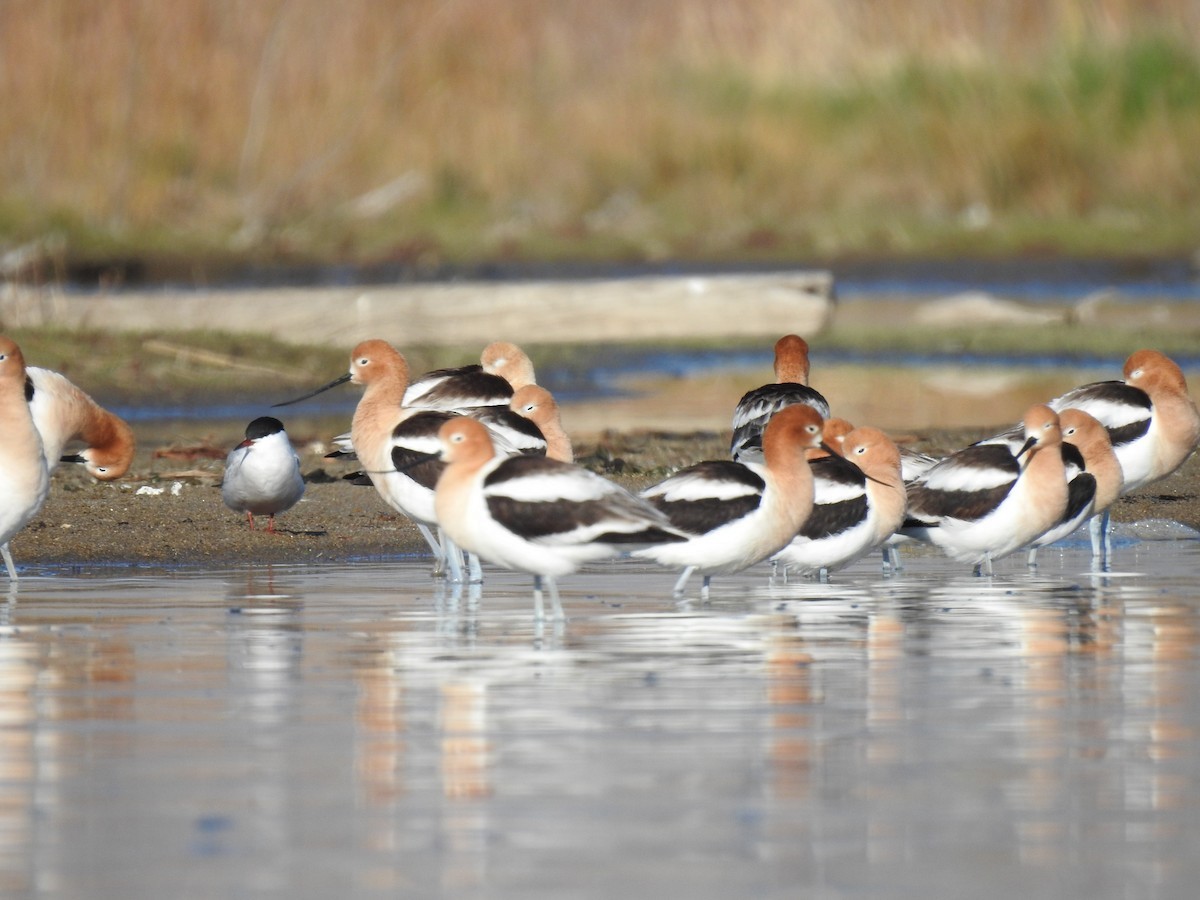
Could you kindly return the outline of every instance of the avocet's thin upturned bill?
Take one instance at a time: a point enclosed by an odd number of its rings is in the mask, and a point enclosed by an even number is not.
[[[1058,416],[1050,407],[1040,404],[1030,408],[1023,419],[1025,442],[1015,455],[1005,442],[981,443],[962,449],[937,463],[917,481],[908,485],[908,516],[902,533],[934,544],[955,559],[975,564],[976,573],[992,574],[992,562],[1030,544],[1060,520],[1067,506],[1068,488],[1061,449],[1062,435]]]
[[[763,433],[767,423],[776,412],[789,405],[802,404],[814,408],[824,420],[830,416],[829,404],[821,394],[808,386],[809,370],[808,344],[799,336],[790,334],[779,338],[774,347],[774,368],[776,382],[753,389],[744,395],[735,408],[732,421],[731,455],[735,460],[761,462]]]
[[[576,571],[582,564],[648,545],[684,539],[654,507],[602,477],[577,466],[544,457],[497,455],[486,427],[470,417],[456,417],[440,427],[441,458],[447,465],[437,484],[435,505],[439,524],[458,545],[497,565],[534,575],[535,616],[544,616],[543,584],[549,592],[556,618],[564,617],[555,579]]]
[[[692,536],[686,541],[651,547],[633,554],[683,571],[673,588],[676,595],[682,594],[692,573],[703,575],[702,595],[707,595],[712,574],[734,574],[778,552],[793,538],[811,512],[813,501],[813,479],[805,453],[822,442],[822,417],[808,405],[792,405],[777,412],[768,423],[762,439],[763,463],[710,460],[685,468],[641,494],[663,512],[677,529]]]
[[[255,529],[254,515],[268,515],[267,533],[275,534],[275,515],[291,508],[302,498],[305,488],[298,458],[280,421],[272,417],[258,417],[245,428],[245,439],[227,455],[221,489],[223,502],[232,510],[246,513],[250,528]]]
[[[49,490],[49,473],[40,436],[35,426],[29,406],[25,362],[19,346],[7,336],[0,336],[0,427],[4,435],[0,443],[0,551],[10,580],[17,581],[17,574],[8,543],[36,514],[44,502]]]
[[[133,461],[136,445],[133,431],[124,420],[99,405],[86,393],[61,374],[47,369],[30,366],[27,370],[27,390],[32,392],[29,409],[42,440],[48,470],[52,473],[60,462],[81,463],[96,480],[109,481],[117,479],[126,473]],[[63,450],[71,442],[77,440],[87,445],[82,451],[63,456]]]

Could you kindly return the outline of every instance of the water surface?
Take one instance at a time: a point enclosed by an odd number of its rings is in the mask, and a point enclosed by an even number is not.
[[[711,601],[670,599],[671,572],[627,561],[597,566],[562,582],[567,624],[533,623],[527,577],[490,569],[483,591],[452,592],[430,580],[426,563],[64,574],[49,569],[23,579],[0,621],[0,891],[12,897],[446,896],[485,897],[1183,897],[1200,877],[1194,842],[1200,826],[1199,542],[1125,540],[1112,573],[1094,573],[1079,544],[1043,551],[1036,572],[1008,559],[993,579],[979,579],[934,553],[908,556],[904,572],[886,578],[872,558],[838,575],[833,584],[771,583],[767,567],[715,581]]]

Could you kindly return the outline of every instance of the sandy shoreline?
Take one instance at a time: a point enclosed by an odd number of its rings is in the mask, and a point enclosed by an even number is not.
[[[16,564],[30,574],[51,574],[63,567],[92,571],[93,567],[232,566],[267,563],[316,564],[367,559],[396,559],[425,553],[425,545],[411,522],[387,508],[372,488],[343,482],[340,476],[353,468],[350,464],[325,461],[315,449],[301,448],[302,467],[308,483],[304,500],[278,520],[279,535],[249,530],[244,518],[224,507],[218,489],[223,462],[216,458],[183,463],[154,457],[154,445],[140,448],[131,474],[115,484],[95,484],[80,467],[64,466],[56,472],[50,496],[38,516],[11,543]],[[633,433],[607,436],[603,445],[580,446],[583,463],[634,489],[660,478],[664,468],[724,455],[726,435],[655,435]],[[1200,460],[1194,456],[1179,472],[1118,502],[1112,513],[1117,523],[1166,518],[1200,531]],[[915,435],[911,446],[941,453],[977,438],[976,432],[941,431]]]

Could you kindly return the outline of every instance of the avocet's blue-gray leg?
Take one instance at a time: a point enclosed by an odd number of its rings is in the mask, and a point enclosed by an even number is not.
[[[552,604],[554,619],[561,622],[566,618],[561,602],[556,580],[552,577],[546,577],[547,584]]]
[[[464,577],[463,568],[463,551],[441,530],[441,546],[448,578],[454,582],[462,582]]]
[[[441,544],[430,527],[420,523],[415,523],[419,532],[425,540],[429,547],[434,557],[434,566],[432,574],[436,577],[441,577],[444,573],[445,552]]]
[[[535,621],[544,621],[544,606],[543,585],[550,596],[555,621],[565,621],[565,615],[561,603],[556,581],[553,577],[548,576],[534,575],[534,605]]]
[[[483,575],[481,561],[478,555],[474,553],[468,552],[467,555],[469,581],[473,584],[481,584],[483,581]]]
[[[537,622],[544,620],[543,577],[535,574],[533,580],[534,617]]]
[[[0,556],[2,556],[10,581],[17,581],[18,577],[8,543],[0,544]]]
[[[1107,566],[1111,552],[1110,512],[1106,510],[1089,520],[1089,534],[1091,541],[1093,558],[1098,559],[1102,568]]]
[[[673,587],[673,595],[678,596],[683,595],[688,581],[695,570],[696,566],[687,566],[683,571]]]

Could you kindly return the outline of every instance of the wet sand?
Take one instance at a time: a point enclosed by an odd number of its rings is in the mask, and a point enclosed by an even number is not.
[[[322,445],[300,447],[302,469],[308,483],[303,501],[277,519],[277,535],[268,534],[260,517],[258,530],[251,532],[244,517],[223,506],[219,488],[223,458],[172,459],[161,455],[167,445],[146,440],[129,475],[115,483],[95,484],[80,467],[65,464],[55,473],[51,494],[39,515],[11,543],[17,566],[81,567],[206,566],[270,563],[316,563],[371,559],[393,559],[427,552],[423,541],[410,521],[390,511],[371,486],[358,486],[340,479],[355,465],[322,459]],[[631,432],[606,435],[598,441],[576,445],[581,463],[635,490],[663,477],[668,468],[727,454],[727,434],[658,434]],[[1116,523],[1166,518],[1200,531],[1200,461],[1194,456],[1178,473],[1119,501],[1112,511]],[[989,432],[977,429],[957,429],[895,435],[914,447],[938,454],[960,447]]]

